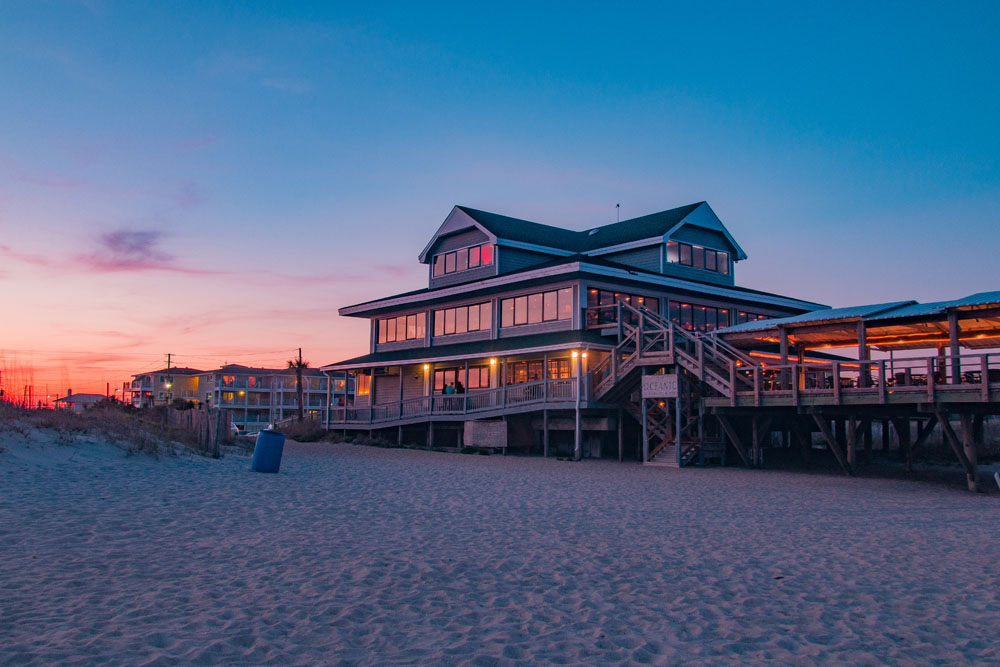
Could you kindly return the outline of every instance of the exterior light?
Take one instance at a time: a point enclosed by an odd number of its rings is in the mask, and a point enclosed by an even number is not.
[[[167,389],[170,389],[172,387],[172,383],[169,383],[169,382],[165,385]]]
[[[491,358],[489,361],[490,365],[496,365],[497,361],[496,358]]]
[[[240,396],[244,396],[246,392],[242,390],[238,392]]]
[[[423,365],[423,369],[425,372],[430,370],[430,365],[427,363],[426,363],[424,364]]]
[[[579,355],[578,351],[574,350],[573,352],[572,350],[572,358],[576,359]]]
[[[583,358],[587,358],[587,352],[583,352],[582,355]]]

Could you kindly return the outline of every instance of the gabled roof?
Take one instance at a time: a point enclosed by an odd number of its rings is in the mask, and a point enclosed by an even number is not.
[[[580,253],[591,253],[597,250],[654,239],[658,240],[668,236],[686,224],[708,229],[722,234],[736,251],[735,259],[740,260],[748,257],[705,201],[683,206],[582,231],[577,231],[497,214],[465,206],[457,205],[418,257],[422,263],[427,261],[429,252],[437,238],[457,231],[463,225],[455,217],[455,211],[465,215],[465,228],[471,227],[470,221],[499,243],[521,244],[542,250],[551,249],[555,254]]]

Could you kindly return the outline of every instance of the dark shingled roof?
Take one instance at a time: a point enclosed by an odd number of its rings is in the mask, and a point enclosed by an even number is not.
[[[684,206],[583,231],[574,231],[461,206],[457,207],[499,238],[515,241],[558,248],[578,253],[663,235],[705,202],[698,202]]]
[[[625,271],[635,277],[632,281],[641,283],[644,275],[669,278],[690,283],[690,288],[672,288],[694,293],[700,285],[704,285],[747,294],[748,302],[754,295],[791,299],[815,306],[817,310],[828,306],[797,298],[735,285],[725,285],[686,277],[666,276],[657,272],[610,261],[598,256],[585,256],[577,253],[569,256],[557,257],[542,263],[532,265],[500,275],[505,277],[537,271],[577,262]],[[433,300],[437,293],[456,286],[451,285],[437,288],[423,288],[346,306],[344,308],[356,308],[392,299],[421,295],[426,295],[428,300]],[[478,287],[476,283],[466,283],[467,290],[463,296],[472,297],[481,293],[487,294],[498,293],[511,289],[511,283],[489,288]],[[578,272],[562,274],[557,278],[565,280],[574,279],[587,275],[593,275],[584,268]],[[648,289],[667,289],[661,286],[645,284]],[[616,278],[616,280],[631,280],[628,278]],[[357,316],[367,316],[364,312]],[[550,279],[539,279],[543,282]],[[441,297],[446,299],[455,297]]]
[[[366,365],[402,362],[423,359],[445,358],[477,355],[488,356],[507,351],[572,344],[591,344],[611,347],[616,343],[594,331],[578,330],[557,332],[529,335],[428,347],[413,348],[369,354],[327,365],[323,367],[351,365],[362,368]]]

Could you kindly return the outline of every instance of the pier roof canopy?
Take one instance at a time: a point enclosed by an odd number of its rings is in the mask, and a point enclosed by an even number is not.
[[[978,293],[955,300],[925,303],[905,301],[827,309],[785,318],[761,320],[739,324],[719,331],[715,334],[732,345],[747,348],[764,343],[778,343],[784,335],[790,344],[812,349],[855,346],[863,341],[870,347],[881,350],[900,350],[933,349],[952,343],[952,326],[957,344],[970,349],[988,349],[1000,347],[1000,291]]]

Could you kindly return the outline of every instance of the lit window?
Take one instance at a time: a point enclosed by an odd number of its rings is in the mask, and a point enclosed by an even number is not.
[[[483,244],[435,255],[433,265],[433,276],[438,277],[455,272],[460,272],[483,266],[487,266],[493,263],[493,246],[489,244]]]
[[[543,295],[542,293],[533,294],[528,296],[528,323],[531,324],[539,323],[543,321],[542,315]]]

